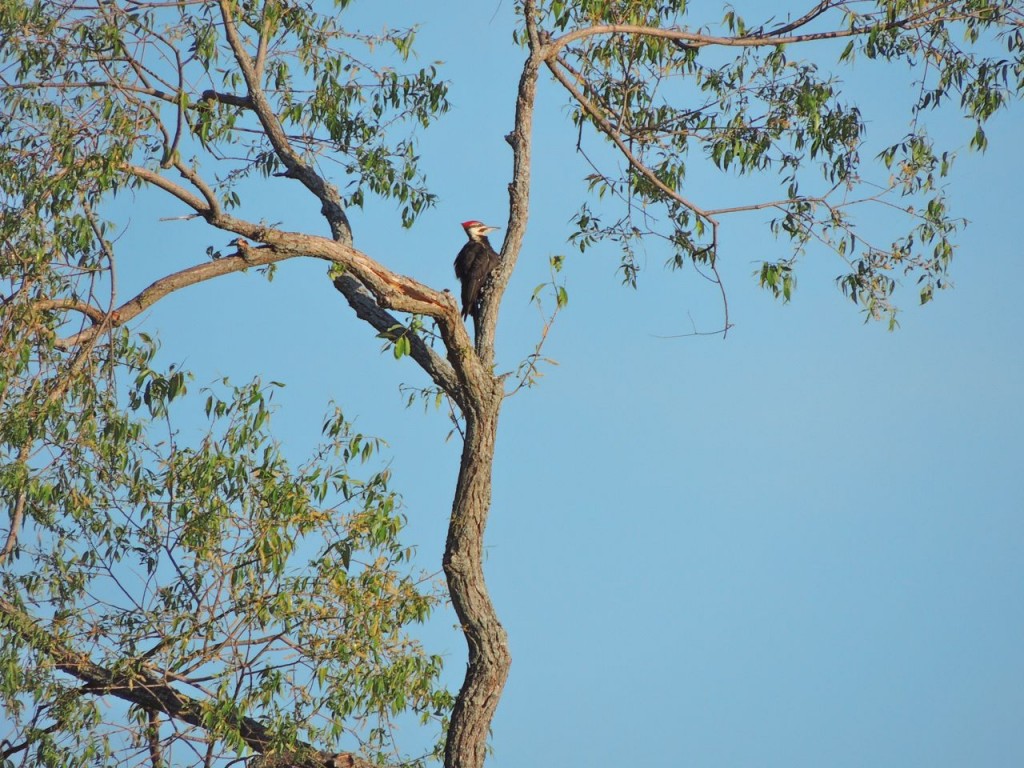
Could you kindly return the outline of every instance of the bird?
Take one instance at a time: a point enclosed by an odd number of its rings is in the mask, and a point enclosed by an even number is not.
[[[462,316],[465,320],[471,312],[475,319],[481,292],[491,274],[500,262],[500,258],[488,241],[487,235],[500,227],[486,225],[476,220],[469,220],[461,224],[469,240],[460,250],[454,262],[455,275],[462,282]]]

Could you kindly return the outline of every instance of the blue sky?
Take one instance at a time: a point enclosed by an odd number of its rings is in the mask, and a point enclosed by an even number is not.
[[[819,253],[804,260],[793,304],[783,307],[757,288],[752,273],[766,252],[782,255],[759,214],[725,222],[721,255],[734,328],[727,337],[660,338],[721,324],[719,296],[691,272],[665,273],[659,253],[649,253],[637,292],[619,286],[616,255],[605,248],[577,254],[564,242],[585,188],[562,96],[545,77],[538,102],[533,212],[523,256],[503,306],[498,359],[509,368],[531,350],[541,327],[529,293],[547,277],[548,256],[565,253],[570,304],[553,328],[545,352],[557,361],[538,386],[508,400],[501,423],[487,561],[488,583],[513,645],[513,671],[494,726],[492,766],[638,765],[713,768],[941,768],[1024,765],[1024,405],[1024,316],[1019,298],[1024,272],[1018,229],[1024,159],[1019,148],[1021,109],[995,120],[987,155],[961,153],[950,191],[956,211],[971,220],[952,271],[956,287],[920,309],[912,285],[902,294],[899,332],[868,324],[834,287],[840,263]],[[185,362],[201,384],[223,375],[283,380],[282,440],[299,455],[315,441],[327,401],[336,400],[363,431],[385,437],[423,569],[438,570],[460,448],[444,414],[404,408],[399,384],[427,384],[411,361],[395,362],[331,287],[322,263],[285,263],[271,284],[254,275],[233,276],[174,295],[149,312],[140,328],[160,333],[165,360]],[[407,232],[389,203],[372,202],[352,216],[358,248],[435,287],[456,287],[450,264],[464,237],[458,223],[469,218],[504,224],[511,156],[506,142],[523,53],[511,43],[511,2],[476,4],[356,3],[352,17],[402,25],[420,20],[419,61],[443,60],[454,108],[419,144],[439,205]],[[120,243],[123,297],[162,273],[204,260],[205,245],[227,243],[197,223],[162,222],[158,196],[142,193],[134,200],[132,230]],[[901,131],[903,80],[865,65],[843,73],[851,98],[873,109],[872,129]],[[250,206],[287,227],[324,232],[316,203],[293,182],[272,179],[256,192]],[[465,653],[451,614],[440,613],[424,635],[432,650],[446,653],[453,686],[460,682]],[[764,189],[696,173],[692,198],[717,204]],[[953,114],[933,125],[966,146],[970,126]]]

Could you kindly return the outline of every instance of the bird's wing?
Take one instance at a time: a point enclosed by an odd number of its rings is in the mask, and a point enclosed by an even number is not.
[[[501,260],[499,254],[494,251],[493,249],[489,247],[485,249],[485,254],[483,258],[486,264],[485,276],[489,277],[491,274],[498,266]]]
[[[465,280],[474,256],[474,243],[468,241],[460,250],[454,262],[454,268],[456,277],[460,280]]]

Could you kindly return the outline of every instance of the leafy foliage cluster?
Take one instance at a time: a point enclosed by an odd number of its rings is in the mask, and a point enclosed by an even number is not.
[[[226,764],[243,758],[258,766],[367,765],[411,761],[393,739],[391,724],[412,714],[446,731],[445,764],[478,768],[509,663],[507,643],[483,582],[482,557],[496,431],[502,400],[540,377],[545,337],[568,298],[559,256],[534,297],[543,319],[539,342],[509,380],[494,373],[497,306],[519,255],[530,212],[530,150],[538,73],[545,69],[562,88],[590,171],[570,236],[581,250],[612,243],[626,283],[636,285],[646,244],[664,247],[670,268],[691,268],[721,284],[720,226],[728,215],[768,211],[772,231],[789,243],[781,259],[757,254],[760,285],[784,301],[792,298],[799,258],[812,249],[835,252],[845,263],[837,284],[869,317],[895,319],[898,282],[916,281],[922,303],[946,285],[959,221],[949,210],[943,188],[956,154],[928,134],[929,114],[949,107],[968,119],[970,148],[986,149],[985,124],[1024,90],[1024,14],[1018,0],[819,0],[791,14],[750,23],[741,10],[673,0],[520,0],[514,5],[526,58],[515,104],[509,226],[472,341],[450,296],[394,272],[354,248],[347,208],[387,199],[407,227],[436,200],[420,170],[416,136],[448,110],[448,91],[435,63],[419,66],[412,57],[415,27],[366,34],[347,25],[349,0],[99,0],[0,0],[0,500],[10,519],[0,546],[0,703],[13,726],[0,743],[0,760],[49,766]],[[302,255],[331,261],[333,283],[397,358],[410,358],[430,376],[432,400],[447,400],[464,445],[443,567],[470,653],[466,680],[456,701],[437,683],[441,663],[409,637],[439,597],[415,572],[399,536],[403,517],[386,468],[368,466],[379,447],[334,412],[324,423],[323,445],[306,462],[292,463],[270,433],[274,384],[220,385],[205,397],[206,428],[196,436],[178,428],[190,403],[188,373],[156,365],[154,343],[126,325],[161,297],[204,280]],[[110,198],[139,185],[165,192],[173,210],[235,236],[236,250],[158,279],[132,299],[118,295],[120,222],[107,221]],[[905,135],[867,142],[870,121],[835,72],[869,61],[908,65],[917,84]],[[249,180],[297,190],[321,207],[332,237],[284,231],[244,206]],[[740,181],[765,178],[778,190],[764,199],[718,201],[690,187],[697,169]],[[879,236],[880,219],[907,225]]]
[[[588,184],[597,194],[621,200],[618,216],[585,201],[577,215],[575,241],[582,250],[608,239],[621,247],[623,280],[635,285],[638,271],[637,246],[656,239],[667,243],[671,268],[693,265],[717,275],[719,221],[730,213],[771,210],[771,230],[794,245],[794,256],[764,262],[758,271],[760,284],[787,301],[793,293],[797,258],[813,243],[839,255],[849,268],[836,279],[841,289],[873,318],[895,319],[894,292],[901,278],[917,282],[922,304],[947,284],[955,232],[965,223],[950,214],[943,186],[955,153],[937,148],[929,133],[925,114],[954,100],[973,126],[970,147],[985,149],[984,123],[1024,89],[1024,42],[1020,10],[1014,2],[929,3],[880,0],[872,3],[820,2],[798,19],[768,19],[752,25],[729,6],[720,20],[692,19],[688,2],[596,1],[575,3],[551,2],[544,18],[554,30],[557,55],[546,62],[569,93],[573,119],[613,145],[614,157],[586,148],[582,131],[580,148],[595,165]],[[917,95],[907,133],[879,151],[885,175],[863,155],[869,119],[850,99],[837,75],[813,61],[795,56],[804,42],[833,48],[837,64],[851,65],[858,59],[904,61],[916,68]],[[744,204],[712,205],[687,193],[687,173],[701,160],[728,174],[778,179],[778,197]],[[887,243],[878,240],[877,227],[858,226],[853,209],[867,205],[904,212],[911,226]],[[573,32],[590,28],[605,34]]]
[[[27,749],[33,765],[153,764],[155,752],[171,764],[199,762],[253,748],[244,738],[246,718],[259,720],[265,753],[288,752],[302,741],[393,760],[392,718],[406,711],[441,720],[452,702],[437,681],[441,659],[427,654],[403,629],[426,619],[438,596],[411,568],[412,552],[398,541],[403,520],[385,468],[359,480],[350,467],[374,456],[380,443],[353,432],[339,411],[324,421],[324,444],[302,465],[291,466],[270,433],[274,385],[220,386],[206,396],[207,431],[191,440],[175,428],[176,401],[188,390],[183,371],[158,372],[149,367],[155,348],[144,335],[134,347],[123,333],[76,371],[62,369],[51,345],[6,332],[0,353],[4,454],[18,457],[0,471],[0,498],[9,510],[23,510],[22,532],[2,575],[0,704],[14,730],[5,735],[5,758]],[[86,691],[115,693],[134,684],[177,699],[191,710],[196,723],[168,721],[136,703],[126,705],[125,723],[113,725]],[[71,682],[64,676],[72,654],[81,654],[110,675],[110,681]],[[118,387],[112,364],[135,377]]]

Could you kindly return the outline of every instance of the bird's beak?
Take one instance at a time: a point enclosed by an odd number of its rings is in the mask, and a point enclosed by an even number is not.
[[[487,233],[501,229],[501,227],[488,225],[487,228]]]

